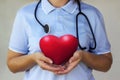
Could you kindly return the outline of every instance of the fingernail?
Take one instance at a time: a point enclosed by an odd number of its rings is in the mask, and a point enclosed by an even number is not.
[[[50,61],[51,65],[53,62],[54,61]]]

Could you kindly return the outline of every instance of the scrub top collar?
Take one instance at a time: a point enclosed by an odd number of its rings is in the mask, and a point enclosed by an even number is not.
[[[57,9],[57,8],[51,5],[48,0],[42,0],[41,4],[42,8],[46,15],[47,14],[48,14],[54,10]],[[65,6],[61,7],[61,8],[67,12],[73,14],[71,13],[75,13],[74,12],[77,8],[77,6],[75,2],[73,1],[75,0],[70,0]]]

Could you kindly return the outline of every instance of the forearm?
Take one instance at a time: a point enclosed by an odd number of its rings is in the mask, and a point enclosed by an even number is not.
[[[109,70],[111,66],[112,62],[112,58],[111,53],[104,54],[98,55],[87,52],[84,52],[82,60],[87,66],[93,69],[105,72]]]
[[[30,55],[23,55],[17,54],[17,56],[14,56],[10,58],[9,57],[7,63],[10,70],[14,73],[28,70],[29,69],[35,65],[36,63],[33,59],[33,55],[32,54]],[[10,51],[9,56],[13,54],[15,54],[11,52]]]

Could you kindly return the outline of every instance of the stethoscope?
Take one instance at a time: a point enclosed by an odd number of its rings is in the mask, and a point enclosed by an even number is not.
[[[94,43],[94,47],[90,47],[89,50],[93,50],[96,49],[96,42],[95,35],[94,35],[92,27],[88,18],[81,10],[81,5],[79,1],[79,0],[78,1],[78,3],[77,1],[79,8],[79,13],[77,13],[76,18],[76,35],[79,42],[79,37],[78,24],[78,19],[79,15],[80,15],[84,16],[88,23],[91,33],[93,37]],[[39,20],[37,17],[37,11],[38,7],[41,2],[41,0],[39,0],[39,2],[37,4],[35,8],[34,15],[36,20],[43,28],[45,32],[45,33],[49,33],[50,29],[49,25],[47,24],[43,25]],[[85,48],[87,47],[83,47],[79,44],[81,43],[78,44],[80,49],[83,50],[87,49]]]

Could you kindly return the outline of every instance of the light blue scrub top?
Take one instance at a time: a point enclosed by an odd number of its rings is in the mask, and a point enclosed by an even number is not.
[[[76,27],[75,29],[76,23],[75,18],[77,13],[79,12],[77,3],[72,2],[75,0],[70,0],[66,5],[60,8],[56,8],[51,5],[47,0],[42,0],[41,4],[39,6],[37,14],[38,19],[40,20],[42,24],[48,24],[50,27],[50,32],[47,34],[45,33],[43,29],[38,23],[35,19],[34,14],[34,10],[37,3],[35,2],[28,5],[20,9],[17,14],[15,20],[10,40],[9,49],[16,52],[23,54],[32,54],[36,52],[40,52],[41,51],[39,47],[39,41],[42,37],[46,35],[51,34],[58,36],[60,36],[66,34],[71,34],[75,36],[76,36]],[[43,70],[37,65],[25,72],[25,75],[24,80],[94,80],[94,78],[92,74],[92,69],[88,68],[84,63],[80,62],[71,72],[65,75],[55,75],[54,73],[44,70]],[[92,6],[89,5],[82,2],[81,1],[82,10],[88,17],[92,26],[93,31],[97,42],[97,46],[95,50],[91,51],[93,53],[98,55],[100,54],[104,54],[110,52],[110,46],[106,33],[103,19],[101,14],[97,9]],[[87,22],[84,17],[80,15],[79,18],[79,37],[80,41],[79,41],[82,47],[87,47],[86,51],[88,51],[90,46],[94,46],[94,43],[93,38],[91,34],[91,32]]]

